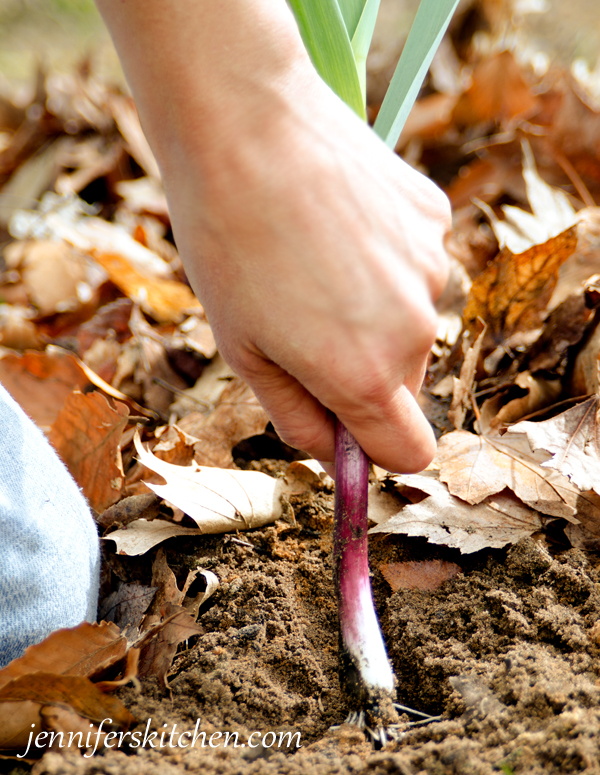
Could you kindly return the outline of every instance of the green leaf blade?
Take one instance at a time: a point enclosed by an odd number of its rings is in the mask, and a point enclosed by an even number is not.
[[[290,4],[295,16],[302,38],[315,67],[323,79],[341,99],[345,102],[362,118],[366,117],[365,104],[349,35],[337,0],[290,0]]]
[[[380,0],[366,0],[359,21],[351,38],[351,42],[364,102],[366,103],[366,62],[373,35],[380,4]]]
[[[398,64],[374,126],[376,133],[385,141],[388,146],[394,149],[409,113],[417,97],[434,55],[448,26],[459,0],[421,0],[417,13]]]

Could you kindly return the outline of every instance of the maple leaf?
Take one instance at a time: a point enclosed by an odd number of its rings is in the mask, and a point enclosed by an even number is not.
[[[598,420],[600,397],[595,395],[560,414],[548,420],[540,422],[523,421],[509,428],[510,433],[525,433],[533,450],[541,449],[552,454],[552,458],[541,464],[545,467],[555,469],[567,477],[582,491],[593,490],[600,495],[600,431]]]

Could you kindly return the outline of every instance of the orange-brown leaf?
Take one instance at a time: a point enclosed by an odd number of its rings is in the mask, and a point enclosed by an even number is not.
[[[479,318],[488,324],[483,347],[486,352],[505,342],[515,333],[535,329],[541,326],[546,308],[556,284],[560,267],[577,247],[577,227],[572,227],[542,244],[534,246],[521,254],[513,254],[505,247],[473,283],[463,317],[465,327],[475,336],[480,327]]]
[[[96,511],[101,512],[120,499],[124,478],[119,447],[123,431],[128,423],[129,409],[122,403],[115,403],[113,408],[104,396],[97,392],[86,394],[76,391],[69,396],[51,428],[49,439],[65,463],[91,505]]]
[[[415,561],[381,564],[380,570],[394,592],[401,588],[433,591],[437,589],[446,581],[463,572],[459,565],[451,562],[439,560]]]

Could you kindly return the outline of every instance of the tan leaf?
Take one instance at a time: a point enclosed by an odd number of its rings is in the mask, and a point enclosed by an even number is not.
[[[145,553],[155,546],[170,538],[178,536],[200,536],[203,532],[195,528],[188,528],[163,520],[156,519],[149,521],[142,519],[137,519],[126,526],[104,536],[104,540],[112,540],[117,544],[117,553],[132,556],[137,556]]]
[[[427,561],[413,561],[381,564],[379,568],[394,593],[400,588],[409,589],[417,589],[431,591],[438,589],[443,583],[462,572],[461,567],[454,563],[441,560],[431,560]]]
[[[174,466],[159,459],[143,447],[137,434],[134,443],[141,463],[165,479],[166,485],[147,484],[151,489],[170,503],[181,509],[197,523],[201,533],[218,533],[253,528],[274,522],[283,512],[280,496],[291,489],[284,480],[273,478],[260,472],[193,466]]]
[[[120,443],[123,431],[127,425],[129,413],[128,409],[123,403],[116,403],[113,408],[104,396],[97,392],[85,394],[77,391],[69,396],[53,424],[48,438],[59,454],[91,505],[97,512],[101,512],[119,500],[123,486],[124,474],[121,460]]]
[[[505,393],[501,394],[484,402],[481,408],[481,420],[479,430],[485,433],[500,428],[506,424],[515,422],[526,415],[530,414],[552,404],[559,399],[562,388],[560,379],[548,380],[538,376],[534,376],[528,371],[518,373],[513,384],[523,390],[524,394],[507,402]]]
[[[548,302],[556,285],[560,266],[577,248],[577,227],[571,228],[542,244],[534,246],[523,253],[515,254],[505,248],[473,282],[463,317],[465,326],[474,336],[482,319],[488,325],[483,346],[484,353],[493,350],[496,346],[503,345],[519,332],[529,335],[541,327]]]
[[[469,347],[462,363],[459,378],[454,378],[452,403],[447,416],[457,430],[461,429],[467,412],[470,407],[471,401],[471,392],[473,388],[478,362],[480,355],[486,329],[485,326],[471,347]]]
[[[540,422],[523,421],[507,429],[512,433],[525,433],[533,450],[542,449],[552,454],[553,458],[541,464],[545,467],[555,469],[567,477],[582,491],[593,490],[600,495],[600,429],[598,425],[599,397],[595,395],[560,414],[548,420]]]
[[[527,456],[519,442],[498,438],[492,439],[463,431],[454,431],[440,439],[435,460],[440,470],[440,480],[448,484],[448,488],[452,494],[471,504],[480,503],[486,498],[508,488],[514,492],[521,501],[545,514],[569,519],[575,515],[575,507],[568,502],[574,493],[567,480],[555,482],[547,471],[531,455]]]
[[[392,478],[399,484],[418,489],[430,496],[419,502],[406,505],[393,517],[371,529],[369,533],[397,533],[413,536],[424,536],[429,542],[459,549],[464,554],[472,553],[485,548],[499,548],[513,543],[540,530],[543,525],[540,515],[522,503],[510,492],[501,492],[474,505],[465,502],[450,494],[446,486],[431,475],[417,475],[407,476],[397,475]]]
[[[268,415],[259,403],[250,387],[242,380],[236,377],[223,389],[212,412],[206,416],[198,413],[181,419],[177,424],[180,429],[197,439],[194,448],[194,459],[202,466],[213,466],[223,468],[229,468],[233,466],[232,450],[241,440],[263,433],[269,421]]]
[[[75,309],[81,305],[78,293],[80,284],[87,280],[87,270],[83,259],[66,243],[62,241],[41,240],[27,242],[25,254],[22,263],[21,277],[27,289],[31,301],[43,316],[60,311]]]

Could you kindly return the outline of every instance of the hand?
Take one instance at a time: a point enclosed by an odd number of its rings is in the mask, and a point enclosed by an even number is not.
[[[169,159],[163,167],[176,239],[192,285],[205,308],[222,355],[253,388],[283,440],[323,461],[334,461],[334,413],[346,425],[372,460],[389,471],[415,472],[428,465],[435,451],[435,438],[415,400],[424,375],[427,357],[435,336],[436,317],[432,302],[443,290],[448,272],[441,239],[451,223],[447,197],[431,182],[400,160],[316,78],[303,80],[297,93],[261,106],[248,124],[254,127],[213,146],[209,155],[188,145],[184,163]]]

